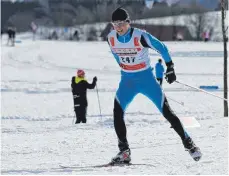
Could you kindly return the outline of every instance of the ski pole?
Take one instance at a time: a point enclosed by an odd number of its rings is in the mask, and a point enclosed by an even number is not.
[[[99,106],[100,116],[102,119],[101,110],[100,101],[99,96],[97,84],[96,83],[96,88],[98,101]]]
[[[205,93],[216,97],[224,100],[224,101],[228,101],[228,99],[224,98],[209,92],[196,87],[183,83],[179,81],[174,81],[182,85],[195,89],[201,91]]]
[[[167,98],[183,106],[184,106],[184,102],[180,102],[171,98],[167,96],[165,97]]]

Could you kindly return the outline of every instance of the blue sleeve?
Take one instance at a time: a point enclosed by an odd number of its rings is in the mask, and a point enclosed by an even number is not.
[[[160,53],[166,63],[170,62],[171,61],[172,61],[171,57],[165,44],[164,44],[156,38],[147,32],[143,32],[142,35],[145,39],[145,40],[149,47],[155,50],[159,53]]]

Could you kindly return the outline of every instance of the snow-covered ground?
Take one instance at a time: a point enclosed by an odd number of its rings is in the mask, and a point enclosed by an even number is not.
[[[223,117],[223,100],[191,89],[175,83],[171,85],[164,82],[164,92],[170,98],[184,103],[184,107],[172,100],[168,101],[176,113],[181,117],[194,116],[199,122],[202,127],[186,129],[203,152],[203,157],[199,162],[195,162],[184,149],[179,137],[163,118],[153,104],[145,97],[138,94],[128,109],[125,117],[128,131],[128,138],[132,152],[132,163],[149,165],[143,165],[120,167],[94,168],[76,168],[62,169],[59,165],[87,166],[107,163],[118,152],[116,135],[114,131],[112,117],[114,96],[120,79],[119,68],[111,54],[106,42],[97,42],[91,43],[85,42],[35,41],[23,40],[14,47],[6,47],[3,39],[1,57],[1,102],[1,174],[121,174],[194,174],[228,174],[228,118]],[[223,52],[222,43],[172,42],[165,42],[168,46],[174,61],[178,80],[197,87],[201,85],[217,85],[221,88],[212,93],[223,97]],[[96,90],[88,91],[88,98],[89,102],[87,124],[73,124],[74,116],[72,95],[70,90],[71,78],[76,72],[77,68],[83,68],[86,72],[87,78],[90,83],[94,75],[98,77],[99,100],[101,104],[102,116],[100,118],[98,100]],[[152,66],[156,63],[159,55],[151,50]]]

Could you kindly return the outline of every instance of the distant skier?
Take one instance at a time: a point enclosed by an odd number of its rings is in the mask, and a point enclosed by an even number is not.
[[[162,86],[163,81],[164,69],[163,65],[162,64],[162,59],[159,59],[157,65],[156,63],[155,70],[156,78],[161,86]]]
[[[81,122],[84,123],[86,123],[86,116],[88,103],[87,98],[87,89],[94,89],[95,86],[97,81],[97,77],[94,77],[93,80],[92,84],[89,84],[85,78],[85,72],[82,70],[78,70],[77,72],[77,76],[72,77],[72,81],[71,85],[74,102],[74,109],[76,116],[76,120],[75,124],[77,124]]]
[[[35,40],[36,34],[38,27],[34,21],[33,20],[30,24],[30,27],[32,31],[33,35],[33,40]]]
[[[108,43],[114,56],[114,57],[121,68],[121,78],[114,102],[114,125],[118,140],[119,153],[113,158],[111,162],[116,163],[127,163],[131,161],[131,153],[127,139],[127,133],[124,118],[124,114],[128,106],[137,94],[141,93],[148,97],[156,106],[163,115],[170,123],[173,129],[177,132],[181,139],[185,148],[193,158],[194,160],[198,161],[202,155],[199,148],[195,144],[183,127],[179,119],[171,109],[165,95],[156,80],[152,72],[150,65],[150,60],[148,50],[148,48],[154,49],[161,54],[167,66],[166,75],[166,79],[171,85],[176,79],[174,68],[174,64],[172,61],[167,48],[164,44],[147,32],[139,29],[130,27],[130,21],[129,16],[126,10],[122,8],[117,8],[112,15],[112,22],[114,29],[108,35]]]
[[[209,31],[205,31],[204,33],[203,31],[203,38],[205,42],[208,42],[210,37],[210,32]]]
[[[16,29],[15,27],[8,27],[7,31],[8,37],[7,45],[9,45],[10,42],[12,47],[13,46],[15,45],[15,41]]]

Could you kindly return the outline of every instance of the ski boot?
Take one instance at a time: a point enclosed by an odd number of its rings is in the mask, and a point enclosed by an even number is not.
[[[121,140],[123,141],[119,140],[118,142],[118,146],[120,151],[116,156],[112,158],[111,163],[116,164],[129,164],[131,160],[131,156],[130,158],[131,153],[129,147],[129,145],[126,139]]]
[[[189,137],[187,138],[182,141],[184,146],[186,150],[187,151],[188,151],[191,156],[195,161],[199,161],[201,159],[202,155],[202,154],[199,147],[198,148],[190,137]]]
[[[120,151],[116,156],[112,158],[111,163],[112,164],[129,164],[131,160],[131,156],[130,158],[131,153],[130,149],[125,149],[127,150]]]

